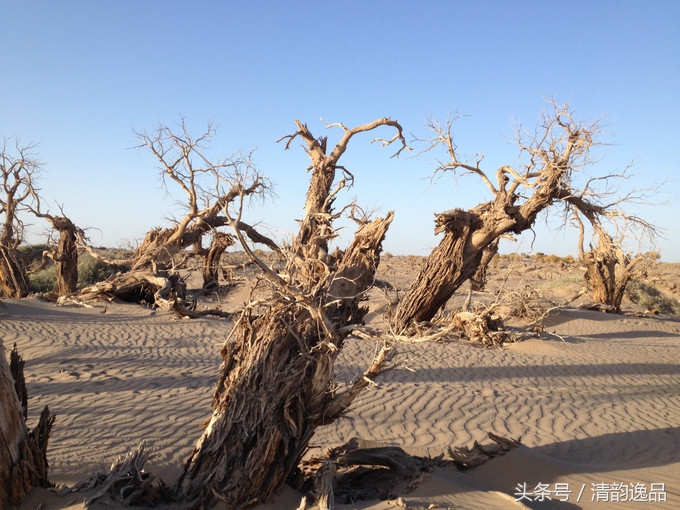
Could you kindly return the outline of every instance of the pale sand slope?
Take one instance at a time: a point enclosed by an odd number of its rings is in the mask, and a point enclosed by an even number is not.
[[[313,454],[356,437],[403,447],[412,454],[437,456],[451,445],[459,446],[485,440],[487,431],[518,438],[526,445],[465,474],[444,467],[428,475],[414,492],[401,495],[402,501],[370,501],[339,508],[416,508],[523,508],[514,498],[518,483],[526,483],[530,492],[538,484],[568,483],[572,493],[567,503],[545,505],[523,501],[530,508],[680,508],[680,323],[677,319],[641,318],[566,309],[547,321],[547,330],[562,336],[524,342],[501,350],[486,350],[460,341],[399,345],[400,366],[386,374],[357,400],[346,418],[319,430],[313,441]],[[232,324],[219,319],[175,320],[168,314],[157,314],[138,305],[98,304],[92,309],[55,306],[33,298],[0,302],[0,334],[8,350],[15,341],[26,361],[30,414],[28,423],[33,424],[45,403],[58,415],[48,453],[52,481],[72,484],[96,470],[105,470],[114,458],[145,439],[157,455],[147,468],[172,484],[200,434],[200,424],[210,413],[211,392],[219,362],[219,349]],[[591,502],[593,483],[665,484],[667,503],[650,504]],[[365,369],[376,347],[366,340],[349,340],[337,363],[340,380],[349,380]],[[83,495],[58,496],[36,489],[22,508],[34,508],[43,501],[46,509],[79,508]],[[296,508],[301,496],[288,488],[265,508]],[[94,507],[116,508],[110,499]],[[582,499],[576,504],[576,496],[585,483]],[[615,497],[605,490],[600,500]]]

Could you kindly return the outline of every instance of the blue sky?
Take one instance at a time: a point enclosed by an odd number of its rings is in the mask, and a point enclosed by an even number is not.
[[[112,246],[140,238],[153,226],[168,225],[166,217],[179,213],[175,196],[165,195],[154,159],[136,146],[132,130],[152,130],[160,123],[174,126],[183,115],[192,132],[199,134],[210,120],[219,128],[212,146],[214,156],[255,149],[254,162],[275,184],[276,199],[247,210],[248,219],[279,239],[296,229],[306,193],[308,159],[297,142],[288,152],[276,140],[295,131],[294,118],[307,123],[313,133],[337,141],[339,130],[325,130],[322,120],[358,125],[386,115],[399,121],[410,135],[425,136],[424,122],[428,115],[444,121],[451,112],[468,115],[454,125],[454,135],[462,155],[485,154],[484,168],[492,174],[500,165],[516,163],[517,151],[512,142],[514,122],[533,127],[552,96],[559,102],[569,101],[577,117],[587,121],[602,118],[609,133],[596,173],[620,172],[633,162],[633,177],[625,186],[646,187],[668,181],[657,205],[634,210],[666,230],[657,247],[666,261],[680,261],[678,142],[680,132],[680,2],[662,1],[398,1],[202,1],[4,1],[0,48],[0,135],[35,143],[45,170],[40,185],[45,202],[55,213],[59,204],[80,227],[89,227],[92,244]],[[356,136],[341,162],[356,175],[356,185],[344,196],[380,213],[395,209],[396,216],[383,248],[395,254],[426,255],[439,240],[433,234],[434,213],[458,207],[471,207],[490,198],[485,187],[473,178],[445,176],[433,186],[434,155],[391,159],[391,150],[369,144],[374,135]],[[502,246],[503,251],[576,254],[575,235],[555,228],[559,222],[540,220],[532,232]],[[36,221],[36,237],[45,227]]]

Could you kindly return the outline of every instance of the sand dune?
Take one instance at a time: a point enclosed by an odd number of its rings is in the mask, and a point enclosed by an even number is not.
[[[636,484],[638,498],[643,488],[668,501],[655,503],[654,509],[680,507],[680,322],[677,318],[635,317],[564,308],[547,320],[545,337],[514,344],[502,350],[487,350],[456,339],[435,343],[398,345],[397,366],[359,397],[346,417],[317,431],[310,454],[317,454],[354,437],[404,447],[411,455],[436,456],[451,446],[469,445],[474,441],[484,441],[488,432],[520,438],[524,446],[463,474],[451,468],[438,468],[426,475],[413,492],[395,494],[391,500],[362,502],[340,508],[566,508],[621,508],[611,498],[622,498],[626,488],[593,484],[628,484],[631,498]],[[58,416],[48,452],[51,479],[58,484],[72,484],[97,470],[104,471],[115,457],[145,440],[156,454],[147,468],[171,483],[177,477],[200,432],[200,424],[210,413],[211,392],[220,360],[218,353],[232,323],[218,319],[182,320],[132,304],[100,303],[93,308],[61,307],[32,298],[0,303],[0,335],[8,348],[16,342],[25,359],[31,424],[46,403]],[[349,339],[337,362],[338,380],[348,382],[364,370],[377,348],[368,340]],[[48,491],[35,489],[22,508],[80,508],[83,495],[56,496]],[[288,488],[263,508],[297,508],[301,495]],[[552,493],[552,500],[538,503],[533,492],[539,483],[551,490],[570,488],[572,494]],[[518,484],[524,484],[532,495],[517,503]],[[627,502],[625,508],[649,508],[650,503]],[[112,501],[104,501],[100,508],[116,507]]]

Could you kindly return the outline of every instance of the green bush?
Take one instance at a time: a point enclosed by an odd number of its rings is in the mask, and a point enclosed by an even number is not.
[[[46,244],[36,244],[34,245],[23,245],[18,247],[19,257],[24,267],[37,267],[41,263],[43,251],[49,251],[49,246]]]
[[[55,290],[57,285],[56,276],[56,268],[52,266],[35,273],[28,276],[29,288],[30,292],[40,293],[51,292]]]
[[[129,268],[123,268],[109,265],[93,257],[89,253],[85,253],[79,256],[78,271],[78,285],[82,287],[94,284],[98,282],[103,281],[115,274],[122,271],[129,270]]]

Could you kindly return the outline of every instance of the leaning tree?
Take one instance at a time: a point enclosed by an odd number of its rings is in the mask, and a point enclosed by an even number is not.
[[[539,213],[556,204],[560,204],[590,212],[597,218],[609,212],[608,208],[594,200],[597,196],[585,192],[588,188],[580,189],[574,184],[574,176],[591,166],[594,162],[591,150],[600,143],[597,136],[602,133],[599,121],[588,124],[575,120],[568,106],[551,103],[552,110],[545,114],[533,133],[517,131],[520,167],[516,169],[509,165],[503,165],[495,172],[495,182],[482,167],[483,155],[472,164],[462,161],[451,133],[453,118],[445,126],[430,120],[428,126],[434,133],[425,151],[444,146],[448,159],[438,164],[437,172],[467,173],[478,177],[490,191],[493,199],[468,210],[454,209],[436,215],[435,234],[443,234],[443,238],[430,254],[415,281],[399,303],[391,319],[393,330],[402,331],[421,321],[429,321],[464,282],[476,275],[484,258],[501,236],[520,233],[532,228]]]
[[[29,289],[25,271],[19,259],[17,249],[23,240],[24,230],[24,223],[20,217],[21,213],[25,212],[36,194],[35,181],[42,167],[33,152],[35,147],[31,145],[22,145],[19,140],[15,140],[12,149],[8,139],[4,139],[0,151],[0,178],[2,182],[2,188],[0,192],[0,213],[2,220],[0,227],[0,297],[23,297],[27,295]]]
[[[401,126],[386,117],[351,129],[339,124],[344,134],[330,151],[325,137],[315,138],[306,125],[296,121],[299,130],[285,138],[287,149],[296,138],[302,141],[311,160],[311,178],[299,231],[289,247],[277,249],[289,261],[283,274],[274,272],[255,255],[241,229],[242,200],[224,203],[223,212],[240,244],[261,270],[270,287],[269,296],[248,304],[235,322],[234,328],[221,350],[223,360],[213,398],[213,412],[175,487],[175,496],[205,504],[220,499],[234,509],[267,500],[293,476],[316,428],[331,422],[344,412],[356,396],[379,373],[388,351],[383,349],[361,379],[340,392],[333,379],[333,365],[346,337],[368,310],[360,305],[373,281],[381,250],[381,244],[393,217],[391,212],[384,217],[362,222],[348,248],[329,253],[328,242],[337,235],[333,224],[346,208],[334,209],[334,203],[340,190],[348,184],[351,175],[338,163],[354,135],[389,126],[397,131],[392,139],[380,140],[383,144],[402,143],[399,152],[406,147]]]

